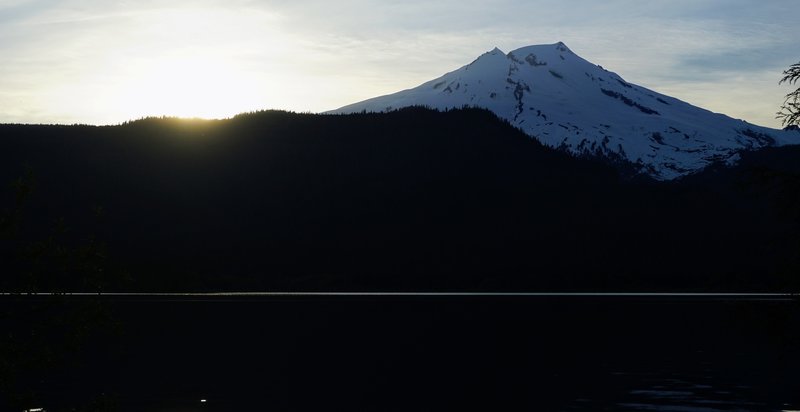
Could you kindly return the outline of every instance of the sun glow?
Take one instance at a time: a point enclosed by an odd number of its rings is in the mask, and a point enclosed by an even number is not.
[[[130,39],[125,48],[133,51],[133,60],[119,54],[109,61],[112,71],[123,74],[113,93],[104,97],[108,104],[129,117],[159,115],[187,117],[216,118],[228,117],[241,112],[264,107],[264,90],[258,74],[246,70],[241,57],[241,49],[245,39],[261,37],[264,31],[256,31],[256,27],[268,24],[271,17],[249,15],[243,12],[223,12],[218,10],[181,8],[173,10],[162,10],[138,22],[138,32],[146,39],[147,47],[143,53],[137,46],[136,39]],[[270,43],[263,42],[260,51],[270,49]]]
[[[247,74],[223,61],[197,56],[188,56],[180,58],[160,59],[150,66],[140,68],[135,78],[131,79],[121,88],[116,104],[124,112],[140,115],[165,115],[185,117],[217,118],[228,117],[244,111],[257,109],[263,105],[263,98]]]
[[[281,26],[280,16],[261,10],[178,7],[117,14],[90,21],[92,31],[114,33],[111,37],[93,37],[82,44],[71,45],[60,58],[68,62],[66,69],[50,74],[44,82],[38,84],[37,103],[49,112],[56,122],[71,122],[73,118],[96,124],[113,124],[148,116],[171,116],[201,118],[227,118],[239,113],[295,103],[286,87],[296,75],[285,63],[292,47],[292,41]],[[65,16],[67,20],[80,18]]]

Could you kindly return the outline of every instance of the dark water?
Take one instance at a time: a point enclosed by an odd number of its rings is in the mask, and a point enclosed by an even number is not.
[[[40,341],[42,356],[53,356],[53,361],[28,368],[11,365],[17,376],[5,390],[26,393],[7,394],[4,407],[21,409],[20,401],[53,412],[74,408],[131,411],[338,410],[415,411],[468,410],[633,410],[682,411],[785,410],[800,409],[800,303],[790,299],[756,299],[727,297],[455,296],[286,296],[282,297],[162,297],[62,298],[52,305],[43,298],[2,300],[4,331],[24,330],[24,322],[36,322],[51,311],[53,320],[81,305],[75,317],[38,330],[48,338]],[[86,329],[75,339],[70,333]]]

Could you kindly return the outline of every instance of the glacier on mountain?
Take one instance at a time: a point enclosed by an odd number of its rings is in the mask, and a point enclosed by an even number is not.
[[[737,161],[739,152],[770,146],[800,143],[800,133],[757,126],[694,106],[685,102],[628,82],[618,75],[583,59],[574,53],[563,43],[523,47],[506,54],[497,48],[485,53],[469,64],[414,88],[348,105],[327,113],[384,112],[410,106],[424,106],[441,110],[465,107],[486,108],[548,146],[563,149],[578,155],[598,155],[624,159],[636,164],[640,171],[660,180],[670,180],[698,171],[713,163]]]

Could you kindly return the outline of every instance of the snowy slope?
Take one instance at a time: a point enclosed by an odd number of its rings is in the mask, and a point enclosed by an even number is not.
[[[565,149],[575,153],[620,156],[639,165],[642,171],[658,179],[672,179],[697,171],[714,162],[736,160],[738,151],[755,149],[766,146],[800,143],[800,133],[760,127],[697,107],[679,100],[627,82],[618,75],[582,59],[560,42],[555,44],[523,47],[506,54],[497,48],[484,54],[468,65],[411,89],[342,107],[330,113],[379,112],[415,105],[444,109],[470,106],[487,108],[547,145]]]

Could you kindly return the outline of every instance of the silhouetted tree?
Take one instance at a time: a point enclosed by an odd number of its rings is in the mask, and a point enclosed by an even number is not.
[[[0,125],[0,182],[15,180],[26,165],[36,171],[36,189],[22,210],[24,219],[13,218],[17,192],[0,190],[0,205],[9,210],[6,227],[14,226],[18,234],[5,236],[11,261],[0,268],[0,289],[31,290],[112,290],[121,288],[108,269],[124,266],[137,278],[123,290],[147,291],[302,290],[564,290],[677,290],[785,290],[776,278],[777,262],[785,260],[787,244],[778,240],[791,229],[778,217],[762,211],[769,199],[740,193],[733,187],[739,166],[700,173],[685,182],[664,183],[619,177],[618,170],[638,171],[637,164],[613,167],[595,158],[577,158],[544,146],[486,110],[471,109],[437,112],[417,107],[393,112],[346,115],[312,115],[272,111],[246,114],[218,122],[152,118],[112,127]],[[796,166],[800,147],[782,146],[758,164]],[[99,203],[108,211],[99,223],[86,210]],[[98,239],[107,241],[112,253],[108,256]]]
[[[794,91],[787,94],[781,109],[777,114],[777,118],[782,120],[782,124],[785,126],[800,126],[800,87]],[[784,76],[780,81],[779,84],[787,83],[791,85],[796,84],[800,78],[800,63],[797,63],[790,66],[791,67],[783,72]]]
[[[6,296],[0,307],[0,355],[0,410],[24,410],[41,404],[42,390],[41,379],[56,370],[73,367],[91,356],[90,342],[113,335],[119,326],[106,302],[100,298],[72,300],[60,292],[67,291],[102,291],[110,287],[121,287],[128,276],[126,272],[110,269],[104,244],[93,234],[85,241],[67,239],[66,219],[58,218],[53,229],[43,232],[36,229],[46,217],[36,210],[32,197],[37,191],[37,180],[32,170],[28,169],[24,175],[12,181],[8,193],[0,186],[0,198],[9,202],[0,202],[0,291],[18,296]],[[115,398],[101,394],[79,401],[85,403],[70,410],[78,411],[115,411]],[[49,292],[51,296],[40,299],[26,296],[26,292]],[[94,215],[99,219],[103,213],[102,207],[94,207]]]

